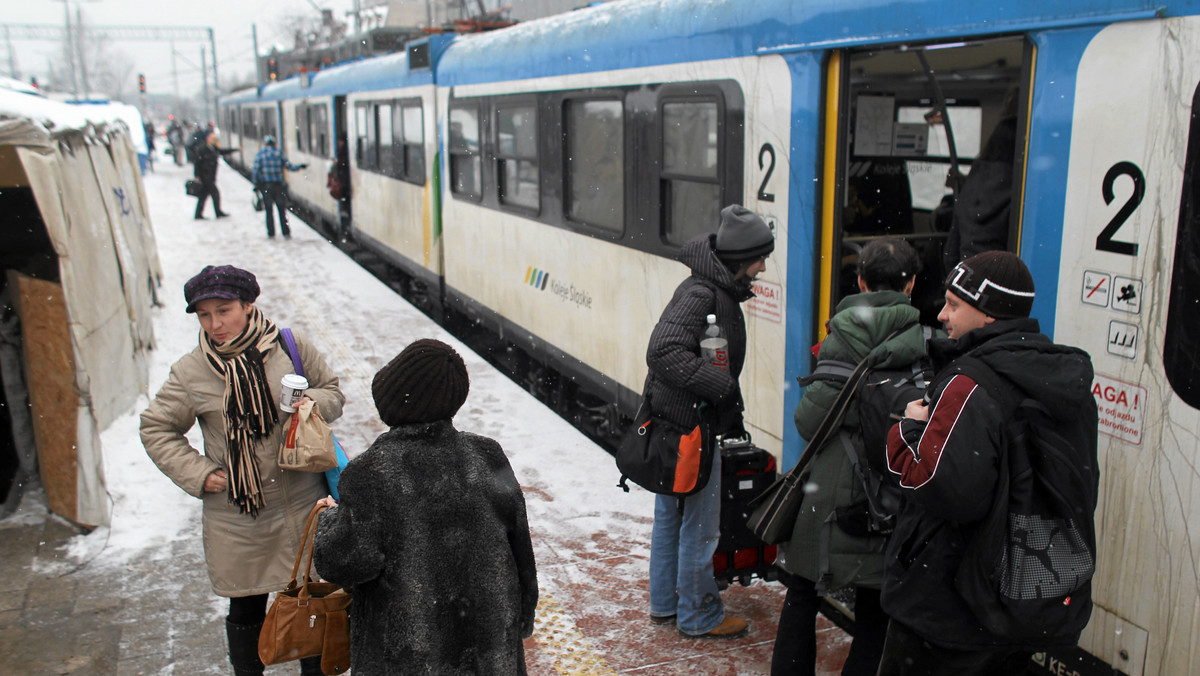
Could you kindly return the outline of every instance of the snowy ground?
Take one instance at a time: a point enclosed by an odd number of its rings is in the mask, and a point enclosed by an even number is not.
[[[754,630],[747,639],[719,644],[678,639],[671,628],[653,630],[645,620],[647,560],[653,496],[635,487],[628,495],[615,488],[618,475],[611,457],[295,218],[292,240],[267,240],[262,215],[251,210],[249,184],[226,164],[218,171],[223,207],[232,217],[219,220],[193,220],[194,199],[185,195],[183,184],[191,169],[161,161],[145,180],[164,276],[154,323],[157,347],[150,356],[149,394],[158,391],[172,363],[196,345],[199,326],[184,310],[183,283],[207,264],[232,264],[255,272],[263,290],[257,305],[281,327],[292,326],[315,344],[338,374],[347,399],[344,415],[333,426],[351,457],[366,448],[385,428],[376,416],[369,389],[373,374],[412,340],[432,336],[455,346],[466,360],[471,379],[470,395],[454,422],[458,428],[496,438],[506,451],[525,493],[538,563],[541,600],[535,637],[527,646],[531,674],[674,673],[765,674],[783,589],[776,583],[731,588],[724,595],[730,611],[753,618]],[[148,402],[145,397],[101,434],[106,477],[113,508],[112,525],[72,538],[63,555],[34,562],[41,576],[103,581],[113,612],[110,622],[122,627],[118,673],[225,673],[223,621],[227,603],[209,592],[200,543],[200,503],[174,486],[148,459],[138,437],[138,415]],[[0,524],[3,530],[45,517],[31,494],[28,507]],[[829,639],[844,652],[844,634],[832,628]]]

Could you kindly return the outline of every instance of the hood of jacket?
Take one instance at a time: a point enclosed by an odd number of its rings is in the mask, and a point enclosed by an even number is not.
[[[999,320],[987,326],[967,332],[959,339],[942,339],[931,341],[930,352],[939,370],[959,356],[968,355],[982,361],[1012,384],[1022,397],[1033,399],[1043,405],[1057,418],[1070,417],[1080,402],[1093,402],[1091,391],[1094,373],[1090,357],[1086,352],[1074,347],[1056,344],[1040,332],[1037,319],[1023,319]]]
[[[733,273],[720,261],[715,252],[715,234],[697,235],[682,246],[678,259],[691,270],[693,274],[706,280],[726,291],[739,303],[754,297],[749,280],[736,280]]]

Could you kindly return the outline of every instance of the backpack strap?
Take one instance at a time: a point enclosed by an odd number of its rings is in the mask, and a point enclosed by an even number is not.
[[[284,328],[280,330],[280,338],[292,361],[296,374],[301,376],[305,375],[302,363],[292,330],[289,328]]]
[[[797,380],[801,387],[806,387],[814,382],[820,381],[836,383],[845,383],[853,373],[857,365],[850,363],[829,359],[819,360],[811,373],[807,376],[798,376]]]

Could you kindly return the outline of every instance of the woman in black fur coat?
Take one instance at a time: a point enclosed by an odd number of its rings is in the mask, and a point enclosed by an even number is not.
[[[354,676],[405,674],[456,674],[525,675],[522,639],[531,636],[538,593],[535,566],[523,494],[504,452],[494,440],[454,429],[450,420],[465,400],[470,382],[462,358],[446,344],[426,338],[412,343],[375,376],[371,390],[382,420],[392,428],[346,466],[339,480],[340,502],[320,515],[314,554],[315,569],[323,578],[351,589],[351,663]],[[321,501],[333,506],[332,497]]]

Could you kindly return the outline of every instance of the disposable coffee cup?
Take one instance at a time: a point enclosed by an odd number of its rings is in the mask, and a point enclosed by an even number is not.
[[[287,374],[281,378],[282,389],[280,401],[280,408],[286,412],[294,412],[296,408],[308,387],[308,382],[306,378],[302,376],[294,374]]]

